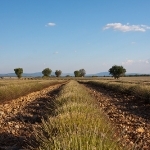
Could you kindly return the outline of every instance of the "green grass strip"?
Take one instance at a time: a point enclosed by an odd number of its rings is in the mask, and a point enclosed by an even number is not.
[[[56,108],[55,112],[55,116],[49,117],[50,118],[46,121],[43,120],[42,124],[39,129],[40,130],[35,130],[37,140],[40,144],[39,150],[120,150],[124,149],[117,144],[114,132],[107,118],[100,110],[96,102],[89,94],[83,86],[79,84],[75,81],[71,81],[63,87],[58,97],[55,102]]]

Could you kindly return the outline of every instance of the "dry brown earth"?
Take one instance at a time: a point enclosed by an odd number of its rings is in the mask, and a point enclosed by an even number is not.
[[[32,146],[36,148],[39,145],[36,142],[35,138],[32,133],[33,133],[33,128],[34,128],[38,127],[39,123],[41,123],[42,118],[46,119],[48,115],[53,115],[53,110],[55,109],[54,100],[58,93],[62,84],[58,84],[49,87],[40,91],[31,93],[26,96],[21,97],[17,99],[15,99],[6,103],[0,104],[0,150],[12,150],[27,149],[27,147],[30,149],[28,145]]]
[[[120,93],[115,93],[99,87],[89,84],[84,84],[89,92],[96,98],[99,103],[99,105],[104,112],[109,118],[113,125],[116,127],[120,134],[119,136],[121,137],[120,140],[122,144],[127,145],[132,147],[134,145],[135,147],[136,145],[135,150],[150,150],[150,105],[146,105],[141,101],[132,96],[119,94]]]
[[[38,145],[33,134],[33,128],[37,128],[40,123],[42,118],[46,119],[48,115],[49,116],[53,114],[55,107],[53,100],[56,98],[62,84],[57,84],[59,85],[54,85],[41,91],[35,92],[19,98],[0,105],[0,150],[16,150],[29,148],[30,149],[28,145],[32,146],[36,148]],[[146,150],[150,150],[150,105],[146,105],[142,102],[132,96],[118,94],[96,86],[85,84],[87,91],[91,93],[98,101],[100,106],[105,113],[109,118],[114,126],[117,128],[121,135],[120,141],[124,144],[133,145],[136,143],[137,147],[134,149]]]

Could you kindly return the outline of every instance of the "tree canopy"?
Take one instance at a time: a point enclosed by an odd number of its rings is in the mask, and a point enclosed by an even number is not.
[[[119,66],[115,65],[113,66],[109,69],[109,73],[116,79],[120,78],[120,77],[125,75],[126,69],[122,67],[124,66]]]
[[[42,72],[43,76],[48,77],[51,75],[52,70],[49,68],[45,68]]]
[[[22,77],[23,69],[24,68],[16,68],[14,69],[15,73],[19,79]]]
[[[74,71],[74,73],[75,77],[84,77],[86,73],[87,72],[83,69],[78,70]]]
[[[80,72],[80,76],[83,77],[85,76],[86,72],[84,69],[80,69],[79,72]]]
[[[75,71],[74,72],[75,77],[80,77],[80,72],[77,70]]]
[[[56,77],[59,77],[62,73],[62,71],[60,70],[56,70],[55,73]]]

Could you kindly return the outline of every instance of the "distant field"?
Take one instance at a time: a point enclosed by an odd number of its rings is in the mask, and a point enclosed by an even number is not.
[[[115,79],[111,77],[102,77],[100,78],[93,78],[96,80],[104,80],[105,82],[105,80],[113,82],[117,82],[130,83],[146,83],[144,84],[150,83],[150,77],[122,77],[119,79]]]
[[[94,80],[99,81],[109,82],[113,82],[120,83],[118,82],[123,83],[127,83],[131,84],[129,83],[134,84],[132,83],[139,84],[143,84],[150,85],[150,77],[122,77],[119,79],[115,79],[111,77],[85,77],[81,78],[82,77],[78,78],[71,78],[79,81],[85,81],[83,80],[88,81],[96,81]]]
[[[64,80],[16,80],[12,79],[8,80],[3,79],[1,80],[0,81],[0,103],[5,101],[17,98],[21,96],[23,96],[32,92],[38,91],[50,86],[53,85],[65,82]]]
[[[150,77],[122,77],[119,79],[115,79],[118,80],[124,80],[127,81],[125,80],[129,81],[127,80],[136,81],[150,81]],[[94,79],[103,79],[106,80],[104,79],[111,80],[116,80],[112,77],[89,77],[89,79],[93,78]]]
[[[122,77],[118,80],[129,81],[146,81],[150,82],[150,77]]]
[[[81,79],[85,79],[94,80],[92,79],[96,80],[95,79],[101,80],[105,79],[103,80],[116,80],[112,77],[87,77],[89,76],[81,77],[77,77],[71,76],[73,77],[51,77],[48,79],[53,80],[68,79],[76,79],[74,80],[78,79],[76,80]],[[150,81],[150,76],[142,76],[138,77],[122,77],[119,79],[117,80],[129,80],[138,81],[136,80],[143,81]],[[4,79],[1,79],[0,77],[0,82],[2,81],[6,81],[6,80],[10,81],[14,80],[18,80],[18,78],[16,77],[10,77],[12,78],[8,77],[4,77]],[[21,81],[22,80],[29,80],[34,79],[32,80],[36,79],[34,80],[42,79],[42,77],[22,77]]]
[[[79,81],[87,83],[107,89],[117,92],[127,94],[132,95],[146,102],[146,103],[150,103],[150,77],[123,77],[119,79],[119,80],[111,78],[96,78],[92,80],[79,80]]]

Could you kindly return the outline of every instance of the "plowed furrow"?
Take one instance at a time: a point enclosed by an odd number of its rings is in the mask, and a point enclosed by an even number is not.
[[[33,134],[33,128],[38,128],[38,126],[41,122],[42,118],[46,119],[48,116],[53,115],[55,109],[55,105],[54,101],[59,91],[62,84],[57,84],[43,90],[29,94],[20,98],[10,101],[8,103],[0,105],[0,150],[6,150],[17,149],[15,150],[22,149],[26,149],[30,147],[36,148],[38,145]]]
[[[150,150],[150,105],[146,105],[142,102],[140,100],[136,99],[132,96],[124,95],[116,93],[113,92],[106,89],[100,88],[100,87],[88,84],[84,84],[87,88],[88,91],[96,98],[99,103],[99,105],[101,108],[109,118],[113,124],[118,130],[121,136],[122,136],[120,140],[122,143],[133,146],[132,145],[136,146],[136,148],[134,149]]]

